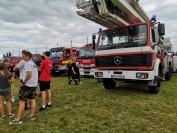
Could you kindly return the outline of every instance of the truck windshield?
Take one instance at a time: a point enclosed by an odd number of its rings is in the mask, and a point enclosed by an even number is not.
[[[51,57],[62,57],[63,56],[63,52],[51,52],[50,58]]]
[[[142,46],[146,46],[147,40],[147,26],[145,25],[137,25],[135,26],[131,26],[129,27],[116,29],[107,31],[100,33],[100,39],[98,45],[98,51],[99,49],[102,50],[107,49],[124,48],[137,47]]]
[[[94,57],[95,55],[95,50],[92,48],[81,48],[79,51],[79,56],[77,57],[81,58],[85,58]]]
[[[57,62],[59,58],[63,56],[63,52],[51,52],[50,58],[53,62]]]

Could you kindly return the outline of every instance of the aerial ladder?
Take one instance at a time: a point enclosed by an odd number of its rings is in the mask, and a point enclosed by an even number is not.
[[[149,21],[149,18],[139,4],[137,0],[76,0],[76,5],[78,9],[77,14],[80,16],[90,20],[107,28],[109,28],[121,26],[126,26],[134,23],[145,22]]]

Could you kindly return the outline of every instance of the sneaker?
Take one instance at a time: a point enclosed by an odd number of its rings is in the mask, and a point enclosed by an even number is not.
[[[0,117],[0,120],[3,120],[7,117],[4,115]]]
[[[48,104],[45,106],[50,107],[52,106],[52,104]]]
[[[15,101],[15,97],[13,95],[11,98],[11,102],[14,103]]]
[[[7,116],[10,118],[11,118],[15,116],[15,113],[11,112],[12,113]]]
[[[23,123],[21,120],[16,119],[10,122],[9,121],[9,125],[19,125]]]
[[[32,121],[36,119],[34,116],[30,116],[29,114],[28,119]]]
[[[42,111],[46,110],[46,106],[44,109],[41,105],[41,108],[38,110]]]

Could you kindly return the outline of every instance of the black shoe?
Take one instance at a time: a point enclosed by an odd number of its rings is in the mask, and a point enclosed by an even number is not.
[[[68,81],[68,84],[71,85],[71,81]]]
[[[79,85],[80,84],[76,81],[75,80],[75,85]]]
[[[41,108],[38,110],[42,111],[46,110],[46,106],[44,109],[41,105]]]
[[[52,106],[52,104],[48,104],[45,106],[50,107]]]

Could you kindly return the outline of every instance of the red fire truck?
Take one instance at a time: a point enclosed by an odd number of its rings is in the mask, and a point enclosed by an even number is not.
[[[95,60],[95,51],[93,47],[93,44],[86,44],[88,45],[84,45],[84,46],[79,48],[78,59],[80,66],[79,64],[80,75],[87,76],[94,76]]]
[[[78,48],[77,48],[71,47],[73,48],[65,48],[64,51],[63,57],[61,58],[60,63],[61,65],[60,70],[63,71],[67,72],[67,65],[71,63],[73,58],[78,59]]]
[[[165,26],[159,22],[156,21],[156,16],[154,15],[150,20],[144,11],[140,6],[137,1],[133,0],[109,0],[105,1],[99,0],[94,1],[76,0],[77,7],[80,9],[77,13],[81,16],[97,23],[109,29],[99,31],[99,38],[96,44],[96,55],[95,59],[96,63],[95,72],[94,76],[97,78],[102,78],[105,89],[111,89],[116,87],[116,81],[134,82],[132,81],[145,82],[149,87],[149,91],[152,93],[158,93],[160,90],[161,80],[164,76],[170,72],[169,67],[169,63],[166,57],[164,50],[164,43],[163,37],[165,34]],[[93,44],[95,44],[94,41],[95,37],[93,35]]]
[[[60,73],[61,72],[60,69],[61,65],[60,62],[63,58],[64,49],[66,48],[62,47],[57,47],[55,48],[51,48],[49,51],[51,55],[50,56],[51,61],[52,59],[53,65],[52,72],[54,75]]]
[[[56,48],[52,48],[48,51],[52,54],[51,55],[50,57],[53,63],[53,67],[52,72],[54,74],[62,74],[67,72],[67,65],[71,63],[71,61],[73,58],[74,56],[77,60],[78,50],[77,48],[68,48],[62,47],[58,47]]]

